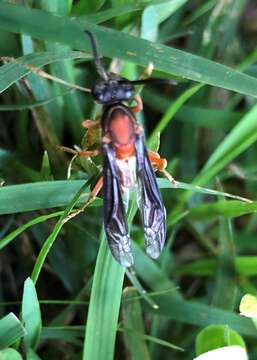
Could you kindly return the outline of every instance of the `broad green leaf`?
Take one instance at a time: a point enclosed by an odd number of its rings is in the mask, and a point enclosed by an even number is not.
[[[151,61],[154,65],[155,69],[174,75],[212,85],[221,87],[248,95],[257,96],[257,79],[239,72],[225,66],[186,52],[159,44],[153,43],[113,30],[88,23],[86,28],[92,31],[97,38],[100,50],[103,55],[111,57],[118,57],[125,60],[131,61],[140,65],[147,66]],[[85,41],[85,37],[82,30],[86,29],[78,20],[60,16],[57,17],[53,15],[39,10],[26,8],[22,6],[5,3],[0,3],[0,28],[7,31],[26,33],[33,37],[39,38],[43,40],[63,43],[77,49],[91,51],[89,43]],[[111,41],[115,37],[115,42]]]
[[[0,350],[0,359],[3,360],[22,360],[22,357],[20,353],[15,350],[11,348],[7,348],[3,350]]]
[[[257,317],[257,297],[250,294],[245,294],[241,300],[239,308],[240,310],[240,314],[244,316],[256,319]]]
[[[83,359],[100,360],[113,360],[115,342],[118,323],[118,319],[124,275],[125,268],[120,265],[112,256],[108,247],[107,243],[102,231],[101,243],[97,258],[89,307],[86,326]]]
[[[208,351],[214,350],[214,349],[226,346],[238,345],[244,348],[247,348],[243,339],[236,331],[232,330],[229,326],[223,325],[210,325],[204,329],[197,335],[196,342],[196,354],[199,355]]]
[[[13,344],[25,335],[25,330],[19,319],[12,313],[7,314],[4,318],[0,319],[0,349],[3,349]]]
[[[22,301],[22,319],[25,327],[26,333],[24,340],[25,345],[27,352],[30,347],[31,348],[35,349],[37,346],[41,335],[41,331],[42,325],[40,308],[34,283],[30,278],[27,278],[24,284],[23,296]]]

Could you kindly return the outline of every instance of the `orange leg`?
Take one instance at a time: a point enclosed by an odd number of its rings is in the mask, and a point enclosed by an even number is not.
[[[167,160],[163,158],[161,158],[159,154],[156,152],[149,150],[148,151],[148,155],[151,162],[154,167],[158,169],[157,170],[161,171],[165,169],[167,165]]]
[[[130,107],[130,108],[134,113],[142,111],[143,107],[143,105],[141,97],[138,95],[136,95],[134,99],[136,101],[137,105],[135,106]]]
[[[100,127],[100,121],[98,120],[92,121],[94,120],[87,120],[89,119],[85,120],[82,122],[82,126],[87,129],[96,129]]]
[[[63,146],[57,146],[58,148],[59,149],[63,151],[79,157],[92,157],[96,156],[100,154],[100,149],[92,150],[88,150],[77,151],[73,149]]]
[[[154,168],[159,171],[163,173],[166,177],[172,184],[174,186],[178,185],[176,181],[166,169],[167,164],[167,160],[165,158],[161,158],[159,154],[156,152],[149,150],[148,151],[148,155],[151,162]]]
[[[80,208],[76,210],[70,214],[68,216],[65,220],[65,222],[66,222],[78,215],[86,209],[94,200],[102,188],[103,186],[103,176],[101,176],[98,180],[96,184],[90,194],[85,204]]]

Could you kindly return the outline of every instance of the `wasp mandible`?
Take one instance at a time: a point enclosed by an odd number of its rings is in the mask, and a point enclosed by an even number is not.
[[[92,192],[87,202],[80,211],[84,209],[97,195],[103,187],[104,227],[106,236],[112,255],[122,265],[129,268],[133,263],[133,258],[130,238],[123,199],[124,194],[137,186],[139,191],[139,206],[143,223],[146,253],[153,259],[159,257],[166,238],[166,212],[153,169],[163,171],[167,164],[166,159],[161,158],[159,154],[146,149],[143,129],[136,119],[135,113],[141,111],[143,107],[141,98],[136,94],[135,85],[150,83],[159,83],[164,82],[174,84],[174,80],[158,79],[150,79],[130,81],[115,74],[108,73],[103,66],[97,48],[96,39],[90,31],[86,31],[91,43],[95,64],[99,79],[94,85],[91,92],[95,101],[103,105],[103,111],[100,121],[84,121],[83,126],[90,131],[100,126],[101,130],[101,150],[83,151],[78,152],[64,147],[62,149],[78,156],[92,157],[101,153],[103,157],[103,171]],[[135,107],[127,104],[132,101],[136,101]]]

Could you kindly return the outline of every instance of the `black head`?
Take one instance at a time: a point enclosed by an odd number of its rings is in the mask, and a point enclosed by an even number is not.
[[[92,95],[98,103],[107,105],[110,104],[124,101],[128,101],[132,99],[135,95],[135,88],[133,84],[128,80],[115,75],[111,75],[107,81],[103,80],[96,82],[92,89]]]
[[[92,89],[92,95],[95,101],[101,104],[106,105],[119,102],[131,100],[135,95],[135,88],[133,84],[127,79],[119,77],[118,75],[107,73],[100,61],[100,57],[97,51],[96,40],[92,33],[88,31],[85,32],[90,38],[93,51],[94,59],[97,71],[101,79],[96,82]]]
[[[118,75],[107,73],[101,62],[101,58],[97,50],[96,40],[93,34],[89,30],[84,32],[89,36],[91,43],[96,69],[100,77],[100,79],[95,84],[92,89],[92,95],[95,101],[101,104],[106,105],[126,101],[132,100],[135,96],[135,85],[150,83],[168,83],[176,86],[176,82],[174,80],[164,79],[151,79],[139,80],[131,81],[127,79],[119,77]]]

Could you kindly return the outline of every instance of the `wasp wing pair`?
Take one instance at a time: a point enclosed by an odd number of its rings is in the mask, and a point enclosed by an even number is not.
[[[133,257],[131,247],[131,243],[122,196],[121,177],[120,170],[118,166],[115,151],[111,143],[107,144],[103,144],[104,163],[103,167],[104,185],[103,191],[104,207],[104,224],[106,236],[113,256],[123,266],[128,267],[133,264]],[[144,230],[146,252],[150,257],[155,258],[159,256],[164,244],[166,235],[166,213],[151,163],[145,146],[143,134],[137,134],[135,140],[136,170],[137,179],[140,195],[140,209]]]

